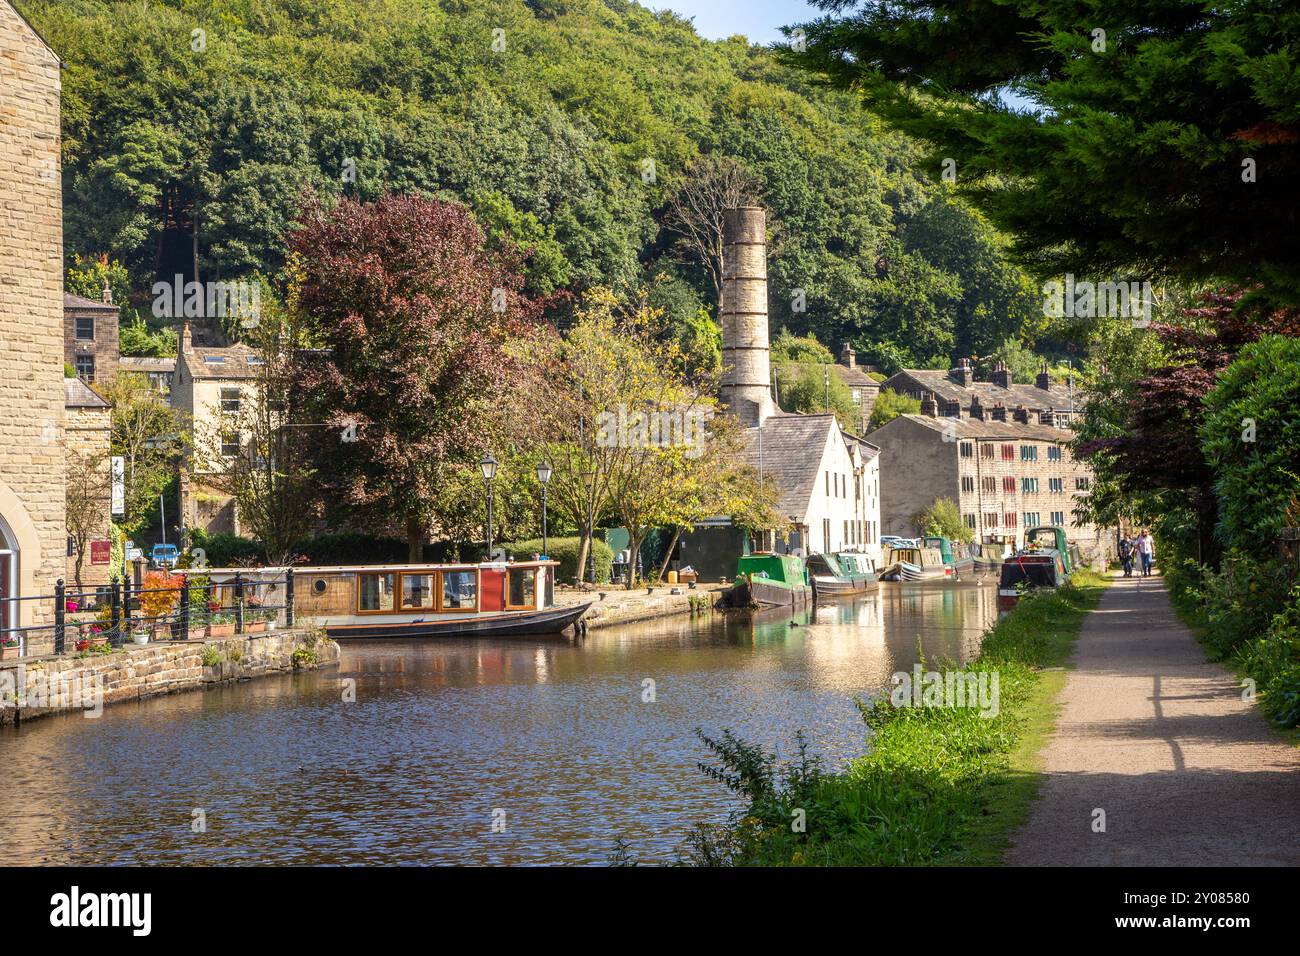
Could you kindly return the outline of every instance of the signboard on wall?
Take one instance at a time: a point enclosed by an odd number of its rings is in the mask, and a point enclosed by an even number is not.
[[[111,478],[112,482],[111,501],[111,514],[115,516],[125,515],[124,492],[124,458],[120,456],[111,456]]]
[[[110,563],[111,559],[111,543],[107,540],[91,540],[90,545],[91,565],[106,565]]]

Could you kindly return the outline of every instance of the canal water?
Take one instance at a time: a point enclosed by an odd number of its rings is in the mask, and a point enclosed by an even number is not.
[[[832,767],[864,753],[867,741],[852,698],[881,692],[895,671],[911,669],[921,648],[927,661],[966,660],[996,617],[996,586],[986,584],[883,584],[878,594],[802,612],[716,613],[595,631],[581,644],[521,640],[346,643],[338,671],[289,675],[107,708],[97,720],[73,714],[0,730],[0,756],[7,773],[0,832],[2,864],[586,864],[607,862],[619,837],[641,863],[672,863],[694,821],[724,819],[737,799],[697,769],[709,757],[694,728],[715,734],[724,728],[788,757],[799,729]],[[342,700],[348,680],[355,681],[355,703]]]

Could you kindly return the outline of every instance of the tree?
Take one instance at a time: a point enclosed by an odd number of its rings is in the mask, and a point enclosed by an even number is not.
[[[74,581],[78,592],[82,589],[82,568],[90,539],[106,533],[109,523],[109,507],[111,490],[108,457],[102,454],[85,454],[77,450],[71,450],[68,457],[66,473],[66,527],[74,552]]]
[[[1272,334],[1245,346],[1218,378],[1212,390],[1204,398],[1205,412],[1199,431],[1206,459],[1214,472],[1214,488],[1220,506],[1219,536],[1225,547],[1265,553],[1286,523],[1288,510],[1300,496],[1300,418],[1295,414],[1300,405],[1300,339]]]
[[[868,425],[870,431],[877,429],[902,414],[919,414],[921,406],[921,401],[890,389],[881,389],[877,396]]]
[[[731,157],[705,154],[696,158],[688,169],[683,182],[669,201],[664,224],[680,234],[679,245],[684,255],[704,268],[712,285],[715,301],[721,303],[723,258],[724,214],[726,210],[756,202],[758,182],[742,163]]]
[[[125,512],[121,525],[129,535],[147,526],[152,519],[159,496],[173,479],[183,449],[191,439],[186,426],[161,393],[151,387],[146,377],[137,373],[119,372],[110,382],[96,384],[96,390],[111,406],[111,453],[124,458]]]
[[[944,536],[955,542],[964,543],[974,540],[974,531],[963,521],[957,504],[949,498],[938,498],[926,509],[916,516],[915,523],[923,536]]]
[[[1281,302],[1300,302],[1300,248],[1293,242],[1297,195],[1292,185],[1300,167],[1300,131],[1294,63],[1300,55],[1300,9],[1290,6],[1180,4],[1143,0],[1123,6],[1016,0],[900,0],[888,3],[818,0],[818,7],[838,13],[803,25],[807,41],[802,52],[786,51],[789,60],[827,77],[836,86],[862,92],[870,108],[897,129],[933,144],[927,164],[936,174],[953,170],[958,188],[1014,239],[1014,251],[1042,277],[1067,273],[1104,278],[1135,273],[1139,278],[1228,279]],[[998,95],[1010,88],[1037,107],[1022,111]]]
[[[505,419],[524,417],[532,411],[502,398],[519,363],[507,345],[515,338],[532,334],[538,306],[522,297],[518,258],[505,251],[489,251],[484,233],[461,204],[389,194],[370,204],[345,199],[331,210],[310,201],[289,243],[303,270],[298,300],[311,336],[325,347],[312,361],[301,363],[296,381],[316,420],[332,429],[317,447],[320,483],[333,516],[378,530],[400,522],[412,560],[420,560],[423,541],[435,522],[435,499],[450,469],[473,465],[488,449],[488,436]]]

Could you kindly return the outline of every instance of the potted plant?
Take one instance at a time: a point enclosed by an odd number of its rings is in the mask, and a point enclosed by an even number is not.
[[[169,624],[162,620],[171,614],[179,601],[180,595],[179,587],[167,570],[151,571],[145,576],[140,594],[140,607],[145,620],[153,624],[154,638],[158,638],[158,631],[169,629]]]
[[[233,637],[235,628],[235,622],[234,615],[229,612],[219,612],[211,616],[208,628],[208,637],[215,639]]]
[[[150,639],[150,633],[148,629],[138,628],[133,632],[133,642],[138,645],[142,645],[148,643]]]
[[[245,610],[245,627],[244,629],[246,633],[261,633],[267,631],[267,616],[266,612],[259,608],[250,608]]]
[[[11,635],[5,635],[0,641],[0,660],[16,659],[20,654],[20,645],[18,637]]]

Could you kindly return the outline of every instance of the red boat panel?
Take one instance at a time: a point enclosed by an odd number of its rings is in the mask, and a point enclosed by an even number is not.
[[[481,572],[480,611],[486,612],[495,611],[501,611],[505,609],[505,572],[501,570],[495,570],[483,569]]]

